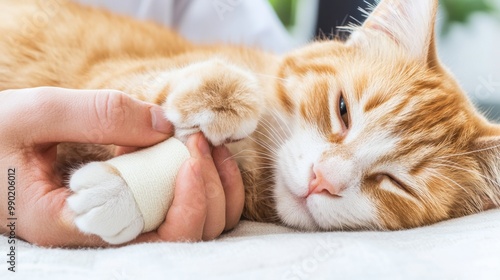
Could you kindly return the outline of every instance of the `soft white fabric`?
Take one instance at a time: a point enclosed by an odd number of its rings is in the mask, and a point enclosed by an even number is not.
[[[170,207],[173,197],[176,176],[181,166],[190,156],[189,152],[184,144],[175,138],[170,139],[148,148],[132,153],[120,156],[107,161],[121,173],[122,177],[132,192],[138,207],[144,219],[144,227],[143,232],[148,232],[159,227],[164,220],[167,212]]]
[[[456,280],[467,279],[500,280],[500,209],[453,220],[427,227],[397,232],[357,232],[301,233],[279,226],[243,221],[235,230],[215,241],[191,244],[181,243],[142,244],[113,249],[70,250],[66,249],[44,249],[22,242],[17,245],[17,273],[7,272],[6,254],[8,245],[6,237],[0,237],[0,274],[0,279],[72,279],[232,279],[270,279],[274,280],[289,279],[408,279],[445,279]]]
[[[196,43],[224,43],[242,44],[259,47],[265,50],[281,53],[292,48],[294,44],[293,40],[279,20],[267,0],[141,0],[74,0],[81,3],[107,8],[116,12],[136,17],[142,19],[150,19],[173,28],[185,37]]]

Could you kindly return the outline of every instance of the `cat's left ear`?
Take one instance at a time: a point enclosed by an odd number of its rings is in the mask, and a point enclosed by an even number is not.
[[[432,66],[437,62],[437,56],[434,31],[436,17],[438,6],[438,0],[382,0],[375,9],[369,16],[361,28],[354,31],[347,44],[369,44],[374,39],[373,36],[378,36],[383,35],[397,43],[410,57],[421,60]]]

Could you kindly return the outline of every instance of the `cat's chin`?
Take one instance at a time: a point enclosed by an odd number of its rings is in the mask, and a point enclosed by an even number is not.
[[[292,193],[291,191],[287,190],[286,192],[282,192],[279,199],[277,199],[276,205],[278,214],[285,225],[304,231],[313,231],[336,230],[338,228],[328,223],[332,221],[326,221],[322,214],[323,211],[318,207],[318,202],[323,201],[322,205],[328,198],[323,194],[317,194],[309,196],[299,196]],[[341,221],[334,221],[337,225],[341,224]]]
[[[380,228],[377,216],[376,206],[370,199],[353,189],[346,191],[342,197],[334,197],[324,194],[315,194],[308,197],[307,202],[307,206],[314,220],[322,230],[345,230],[378,229]]]
[[[311,231],[315,231],[320,229],[319,225],[318,225],[310,211],[307,204],[307,198],[303,196],[298,196],[294,194],[283,184],[278,183],[276,186],[274,191],[275,193],[276,210],[281,220],[285,225],[296,228],[302,230]]]

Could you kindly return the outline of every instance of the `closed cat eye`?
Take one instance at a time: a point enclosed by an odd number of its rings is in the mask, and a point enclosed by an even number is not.
[[[404,184],[399,180],[392,175],[390,174],[381,174],[377,176],[377,179],[379,182],[386,178],[391,181],[391,183],[397,187],[410,195],[414,197],[416,197],[414,191],[411,190],[408,186]]]
[[[339,100],[339,114],[346,128],[349,128],[349,118],[347,105],[344,98],[342,94],[341,93]]]

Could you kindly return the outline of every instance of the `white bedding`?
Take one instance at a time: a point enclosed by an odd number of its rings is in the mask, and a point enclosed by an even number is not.
[[[389,279],[496,279],[500,279],[500,210],[493,210],[484,213],[440,223],[429,227],[397,232],[356,232],[302,233],[274,225],[249,222],[242,222],[235,230],[212,242],[185,244],[180,243],[142,244],[114,249],[93,249],[77,250],[41,248],[20,242],[17,247],[17,273],[7,272],[7,238],[0,235],[0,279],[194,279]]]

